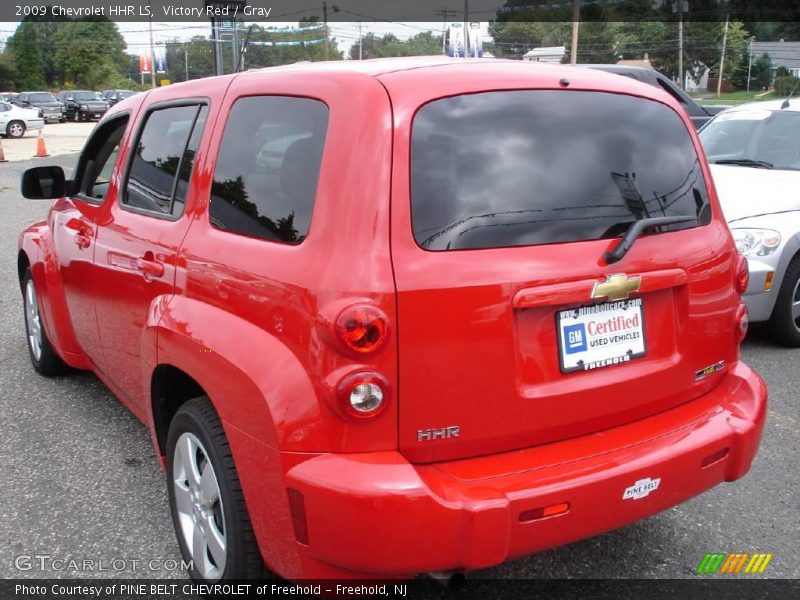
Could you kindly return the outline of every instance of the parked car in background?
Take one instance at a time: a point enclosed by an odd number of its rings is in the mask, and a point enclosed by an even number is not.
[[[39,109],[32,108],[26,109],[0,100],[0,135],[6,136],[10,138],[20,138],[28,131],[41,129],[44,125],[44,121],[39,113]]]
[[[689,116],[696,129],[700,128],[716,114],[728,107],[720,105],[701,105],[670,79],[655,69],[632,66],[612,64],[581,64],[576,66],[590,68],[629,77],[656,87],[665,91],[680,103]]]
[[[109,108],[109,104],[102,99],[99,92],[83,90],[62,90],[58,95],[58,100],[64,104],[65,110],[65,120],[81,121],[101,118]]]
[[[0,100],[11,103],[13,104],[19,95],[19,93],[13,92],[0,92]]]
[[[21,92],[13,103],[23,108],[35,108],[40,109],[42,118],[47,122],[63,121],[64,117],[64,105],[56,99],[54,95],[48,92],[39,91],[37,92]]]
[[[93,370],[146,425],[164,467],[174,528],[192,578],[206,582],[262,576],[264,565],[289,580],[400,577],[435,571],[446,577],[574,541],[648,517],[746,474],[757,451],[766,416],[767,386],[739,357],[748,317],[741,300],[748,274],[721,215],[699,139],[679,104],[638,81],[566,67],[425,57],[294,65],[180,83],[143,93],[111,109],[90,135],[69,182],[60,166],[28,169],[21,180],[25,197],[55,199],[47,217],[21,232],[17,261],[29,352],[34,370],[50,376],[70,367]]]
[[[738,248],[749,260],[750,283],[744,297],[752,322],[763,322],[770,337],[781,344],[800,347],[800,99],[749,103],[728,109],[715,117],[700,133],[711,167],[722,208]]]
[[[131,90],[117,89],[115,90],[104,90],[101,95],[104,100],[111,106],[124,99],[132,96],[138,92]]]

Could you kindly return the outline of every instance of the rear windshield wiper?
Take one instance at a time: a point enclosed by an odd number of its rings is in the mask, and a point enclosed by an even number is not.
[[[621,241],[612,250],[605,252],[604,257],[607,264],[616,263],[622,259],[643,231],[650,228],[698,220],[697,216],[691,216],[683,215],[681,216],[673,216],[646,218],[637,220],[631,224]]]
[[[712,161],[715,164],[732,165],[747,166],[757,168],[773,169],[774,165],[772,163],[765,161],[743,158],[741,159],[723,159]]]

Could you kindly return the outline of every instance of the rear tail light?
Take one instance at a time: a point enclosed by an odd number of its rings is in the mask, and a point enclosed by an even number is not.
[[[736,287],[739,294],[744,294],[747,289],[749,281],[749,269],[747,259],[739,253],[736,268]]]
[[[388,320],[383,312],[374,306],[363,304],[349,306],[341,312],[336,320],[335,327],[336,335],[349,350],[361,354],[367,354],[376,352],[384,346],[388,338],[389,332]]]
[[[737,342],[741,342],[745,338],[749,325],[749,320],[747,308],[745,304],[740,304],[736,312],[735,319],[734,331]]]
[[[381,374],[373,372],[360,372],[345,377],[339,384],[337,388],[337,399],[339,407],[346,415],[358,419],[370,419],[375,417],[383,411],[388,403],[390,391],[388,381]]]

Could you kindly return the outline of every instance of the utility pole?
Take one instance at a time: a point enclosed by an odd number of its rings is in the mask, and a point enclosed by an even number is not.
[[[751,91],[750,90],[751,79],[752,59],[753,54],[752,51],[752,44],[755,38],[754,36],[751,36],[749,40],[748,50],[749,56],[748,66],[747,87],[747,92]]]
[[[149,25],[149,42],[151,70],[151,88],[155,89],[156,85],[155,80],[156,73],[156,69],[154,57],[153,35],[152,20],[152,11],[150,8],[148,17]],[[148,7],[150,7],[150,1],[148,0]]]
[[[240,50],[238,60],[236,64],[235,72],[241,72],[244,68],[244,59],[248,44],[254,25],[255,24],[251,24],[248,29],[246,33],[245,38]]]
[[[189,81],[189,76],[188,55],[188,42],[184,43],[184,47],[185,69],[185,81]]]
[[[469,56],[469,36],[468,32],[469,20],[469,0],[465,0],[464,5],[464,22],[463,27],[464,49],[464,56],[465,58]]]
[[[570,58],[570,64],[577,64],[578,39],[580,22],[580,0],[573,0],[573,19],[572,36]]]
[[[722,50],[721,54],[720,65],[718,76],[716,98],[719,99],[721,94],[722,81],[724,74],[724,66],[727,42],[727,36],[729,24],[729,13],[726,13],[726,18],[723,36]]]
[[[449,14],[455,17],[457,10],[449,10],[446,6],[442,9],[438,9],[433,12],[438,16],[442,16],[443,20],[442,50],[442,54],[447,55],[446,46],[447,26]]]
[[[684,29],[683,14],[688,7],[688,3],[684,0],[677,0],[679,20],[678,25],[679,58],[678,62],[679,84],[681,89],[685,89],[684,62]]]
[[[359,60],[362,60],[363,52],[363,47],[362,26],[362,21],[360,17],[359,19]]]
[[[327,2],[323,1],[323,16],[324,28],[323,33],[325,37],[324,42],[324,46],[325,60],[330,60],[330,50],[328,32],[328,21]]]

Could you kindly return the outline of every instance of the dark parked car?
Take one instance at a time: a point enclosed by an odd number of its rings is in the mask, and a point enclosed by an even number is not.
[[[33,92],[21,92],[13,103],[23,108],[39,108],[42,116],[46,122],[55,121],[63,121],[64,117],[64,105],[55,98],[51,93],[44,91],[37,91]]]
[[[132,90],[118,89],[114,89],[112,90],[104,90],[101,95],[104,100],[111,106],[119,102],[138,93]]]
[[[58,100],[64,104],[65,108],[65,118],[71,120],[80,121],[89,120],[93,118],[98,119],[103,116],[109,107],[108,103],[102,99],[99,92],[80,90],[64,90],[58,93]]]
[[[679,102],[686,111],[695,127],[699,129],[716,114],[727,107],[722,105],[702,106],[670,79],[658,71],[648,68],[622,65],[602,64],[582,65],[581,66],[613,73],[629,77],[664,90]]]

